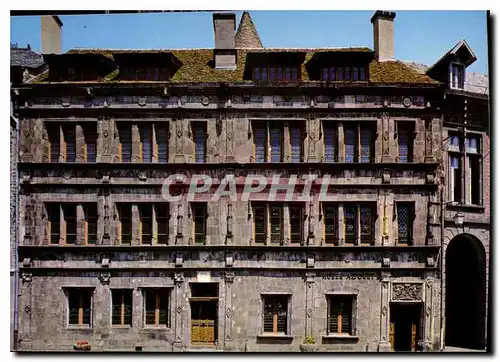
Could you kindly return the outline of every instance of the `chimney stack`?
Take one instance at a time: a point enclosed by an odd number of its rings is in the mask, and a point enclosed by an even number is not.
[[[233,13],[213,13],[214,36],[215,40],[214,58],[215,69],[236,69],[235,31],[236,29],[236,15]]]
[[[41,16],[41,32],[42,54],[61,54],[62,32],[62,28],[63,24],[58,16],[44,15],[46,16]]]
[[[388,11],[383,11],[377,10],[370,20],[373,24],[374,42],[374,48],[377,61],[383,61],[394,60],[394,28],[393,23],[397,13]]]

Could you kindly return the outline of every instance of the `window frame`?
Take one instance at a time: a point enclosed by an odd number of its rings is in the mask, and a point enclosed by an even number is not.
[[[343,132],[344,136],[343,143],[345,155],[344,156],[344,163],[358,163],[375,163],[375,145],[377,136],[376,125],[376,121],[343,121]],[[354,147],[354,151],[352,161],[348,161],[347,146],[348,146],[346,134],[348,129],[351,131],[354,131],[355,142]],[[370,138],[368,146],[369,148],[369,154],[367,162],[362,162],[363,154],[363,150],[362,133],[368,131]],[[338,148],[336,152],[339,152]]]
[[[465,78],[466,72],[465,65],[459,62],[453,61],[451,63],[450,61],[449,72],[449,85],[451,89],[464,90],[465,88]],[[457,79],[455,79],[455,74],[454,70],[455,68],[460,71],[456,73],[458,74]]]
[[[170,311],[171,305],[171,299],[172,287],[157,287],[153,286],[151,287],[141,287],[142,302],[143,308],[143,313],[142,324],[143,328],[171,328],[171,315]],[[147,301],[148,293],[154,293],[155,299],[155,324],[146,323],[148,322],[147,312],[148,314],[148,305]],[[160,323],[161,311],[161,299],[162,295],[166,299],[165,304],[165,323]]]
[[[193,233],[192,231],[193,239],[193,244],[198,245],[202,245],[206,243],[208,237],[207,232],[208,207],[207,202],[191,202],[190,205],[193,224]],[[200,210],[202,219],[203,219],[202,225],[203,229],[203,238],[201,241],[197,241],[196,224],[196,218],[199,217],[196,210]]]
[[[347,293],[327,292],[326,295],[327,308],[326,323],[326,337],[344,336],[357,337],[357,313],[358,295],[355,293]],[[342,324],[342,318],[339,326],[338,319],[337,320],[337,332],[332,332],[330,329],[330,321],[332,309],[332,303],[334,299],[350,299],[350,332],[343,332],[341,322]],[[340,328],[340,334],[338,331]]]
[[[483,205],[483,194],[482,190],[483,186],[483,138],[481,134],[468,132],[465,136],[466,137],[465,146],[465,154],[467,165],[464,171],[463,181],[467,187],[465,195],[466,204],[481,206]],[[477,163],[477,172],[479,177],[477,182],[473,176],[471,164],[474,158]],[[475,152],[470,145],[470,139],[475,139],[477,144]],[[477,204],[473,199],[473,193],[474,189],[473,184],[477,189]]]
[[[119,162],[122,163],[132,163],[133,155],[133,137],[132,133],[133,127],[133,122],[121,121],[117,122],[118,146],[118,150],[117,150]],[[130,156],[124,159],[124,149],[126,144],[128,150],[130,147]]]
[[[111,311],[110,315],[111,323],[111,327],[125,328],[129,328],[133,326],[133,318],[134,314],[133,309],[134,305],[133,300],[133,288],[110,288],[111,296]],[[121,293],[120,302],[120,324],[113,324],[114,314],[114,309],[115,305],[114,300],[114,293]],[[125,313],[125,293],[130,294],[130,323],[125,323],[126,316]]]
[[[338,122],[334,121],[323,121],[323,130],[322,134],[323,142],[323,149],[324,161],[327,163],[334,163],[338,162],[339,156],[339,145],[338,134],[339,136],[338,127]],[[330,137],[327,138],[327,129],[329,133],[332,130],[332,135],[331,140],[332,142],[331,147],[333,151],[332,158],[331,160],[328,159],[327,154],[327,147],[328,149],[327,141]]]
[[[375,226],[377,217],[377,213],[376,202],[349,202],[343,203],[344,223],[343,227],[344,245],[356,245],[367,246],[374,245],[375,241]],[[370,232],[370,238],[369,242],[363,242],[362,226],[361,224],[362,222],[361,217],[362,209],[366,209],[370,211],[371,215]],[[346,213],[348,208],[355,209],[354,216],[354,238],[353,242],[347,242],[347,217]]]
[[[120,245],[131,245],[133,237],[133,216],[132,209],[133,203],[120,203],[116,206],[118,207],[118,215],[119,219],[118,221],[119,225],[118,225]],[[124,220],[126,220],[129,219],[130,233],[124,233]],[[124,241],[124,235],[130,235],[130,241]],[[128,216],[130,217],[125,217],[124,215]]]
[[[192,121],[191,124],[192,131],[193,149],[193,159],[194,163],[201,163],[199,164],[207,163],[207,141],[208,137],[207,128],[207,122],[199,121]],[[203,135],[203,141],[202,145],[203,147],[203,160],[197,158],[198,152],[198,142],[197,137],[199,136],[198,132]]]
[[[338,231],[339,219],[339,207],[338,203],[326,202],[321,202],[320,207],[321,205],[321,212],[323,231],[323,239],[327,245],[338,245],[339,241]],[[325,211],[330,208],[333,210],[333,220],[334,218],[333,227],[334,232],[330,235],[334,235],[332,240],[328,235],[327,230],[327,216],[326,218],[327,211]]]
[[[251,71],[252,75],[252,81],[257,82],[294,82],[301,81],[301,69],[300,65],[281,65],[271,64],[267,65],[253,66]],[[272,79],[271,74],[281,74],[279,78]],[[290,74],[290,79],[287,79],[287,74]],[[272,72],[271,69],[276,70],[275,72]],[[265,77],[262,77],[262,74],[265,74]],[[293,77],[295,72],[295,78]],[[257,77],[257,73],[259,76]]]
[[[98,233],[99,217],[98,206],[97,202],[93,203],[84,203],[83,206],[85,224],[84,225],[84,241],[86,245],[96,245],[98,240]],[[89,226],[90,223],[89,218],[95,225],[95,234],[90,234],[89,231],[90,227]],[[95,235],[94,241],[92,243],[90,236]],[[95,216],[91,216],[91,211],[95,211]]]
[[[292,316],[292,306],[293,296],[291,293],[283,292],[266,292],[261,294],[261,308],[262,312],[261,325],[261,335],[266,336],[291,336]],[[285,310],[286,314],[285,321],[286,324],[284,332],[278,331],[278,321],[276,321],[276,331],[274,327],[275,324],[273,315],[273,332],[266,331],[265,325],[266,311],[266,298],[281,298],[286,299],[286,306]]]
[[[415,218],[416,217],[415,210],[415,202],[407,201],[396,201],[396,211],[395,216],[397,224],[397,235],[396,240],[397,238],[396,244],[398,245],[409,246],[414,245],[414,234],[413,230]],[[399,208],[408,208],[408,216],[407,225],[408,233],[406,242],[401,242],[400,232],[399,215]]]
[[[335,66],[321,67],[320,72],[320,80],[324,81],[361,82],[365,82],[369,80],[368,74],[369,66],[355,65],[337,65]],[[356,77],[353,76],[356,74]]]
[[[66,328],[72,329],[75,328],[93,328],[94,324],[93,317],[94,319],[93,307],[94,309],[94,299],[93,295],[96,287],[80,286],[64,286],[62,287],[65,297],[66,315]],[[77,293],[79,297],[78,300],[78,323],[71,323],[71,302],[70,300],[73,295],[73,293]],[[88,319],[89,323],[84,323],[84,312],[85,306],[82,300],[83,296],[79,293],[88,293],[88,299],[89,314]]]
[[[304,226],[305,216],[306,212],[304,203],[287,203],[289,219],[289,236],[291,244],[299,244],[303,242],[305,238],[304,231]],[[294,234],[292,230],[293,227],[292,222],[292,209],[299,209],[299,217],[294,219],[298,219],[299,223],[298,225],[299,229],[299,234],[295,233],[299,239],[294,239]],[[281,218],[284,219],[284,216]]]
[[[396,121],[397,134],[398,146],[398,159],[397,157],[399,163],[412,163],[414,160],[413,154],[414,150],[415,134],[415,121]],[[401,144],[402,137],[400,137],[406,133],[407,137],[407,151],[406,160],[402,160],[401,156],[401,152],[402,142]]]

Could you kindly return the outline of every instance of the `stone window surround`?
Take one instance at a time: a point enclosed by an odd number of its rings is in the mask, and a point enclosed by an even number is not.
[[[259,328],[260,334],[256,337],[261,338],[293,338],[291,331],[293,315],[292,316],[293,306],[293,293],[284,291],[272,291],[270,292],[260,292],[260,308],[262,315],[260,319],[261,324]],[[264,316],[265,298],[273,296],[288,296],[287,315],[287,330],[285,334],[275,334],[267,332],[264,332]]]
[[[351,334],[328,333],[328,325],[325,326],[327,333],[321,337],[324,339],[359,339],[359,329],[357,328],[358,322],[358,315],[357,311],[358,305],[358,299],[359,291],[325,291],[325,297],[327,301],[327,310],[326,323],[328,323],[328,318],[329,308],[328,304],[330,298],[337,296],[350,296],[352,299],[351,320],[352,320],[351,330],[352,330]]]
[[[109,325],[111,328],[120,329],[126,329],[133,328],[134,326],[134,292],[135,292],[137,288],[131,287],[120,287],[119,286],[115,287],[109,288],[109,303],[110,308],[109,319]],[[131,302],[131,308],[132,312],[131,317],[131,325],[114,325],[112,322],[113,312],[112,314],[113,299],[112,294],[113,290],[115,290],[130,291],[132,295]]]
[[[97,127],[97,121],[89,120],[73,122],[63,121],[59,119],[45,119],[43,123],[44,130],[48,133],[46,141],[49,144],[47,157],[45,162],[51,162],[51,150],[52,148],[49,128],[55,129],[55,127],[58,127],[59,139],[59,158],[56,163],[66,162],[65,133],[70,127],[74,131],[75,141],[75,163],[87,163],[87,151],[86,136],[93,133],[95,136],[94,141],[95,153],[94,157],[97,159],[97,152],[99,137]],[[89,129],[94,132],[89,133]]]
[[[64,315],[64,324],[66,329],[87,330],[92,330],[95,324],[94,301],[94,295],[96,287],[95,286],[81,285],[62,285],[60,288],[64,295],[65,302],[64,305],[65,310]],[[90,291],[90,325],[73,325],[69,324],[69,294],[70,290],[75,290],[78,289],[86,289]]]
[[[143,286],[139,286],[138,289],[141,293],[141,309],[142,313],[141,326],[142,329],[163,330],[171,330],[172,326],[172,320],[171,322],[172,315],[171,311],[172,305],[172,296],[174,288],[173,286],[157,285],[147,285]],[[167,294],[167,325],[152,325],[146,324],[146,297],[145,293],[147,289],[154,290],[160,290]]]

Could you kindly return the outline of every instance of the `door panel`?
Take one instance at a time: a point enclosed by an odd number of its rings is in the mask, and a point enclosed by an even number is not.
[[[216,320],[217,304],[213,302],[191,302],[191,338],[193,343],[202,343],[211,344],[215,343],[216,337]]]

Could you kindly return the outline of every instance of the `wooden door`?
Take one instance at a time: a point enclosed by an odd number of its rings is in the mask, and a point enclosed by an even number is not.
[[[413,321],[411,325],[411,351],[416,351],[417,337],[417,325],[415,321]]]
[[[192,343],[209,344],[214,344],[216,337],[216,303],[210,302],[201,302],[191,302],[191,337]]]
[[[389,342],[393,351],[395,348],[395,323],[393,322],[392,321],[389,325]]]

